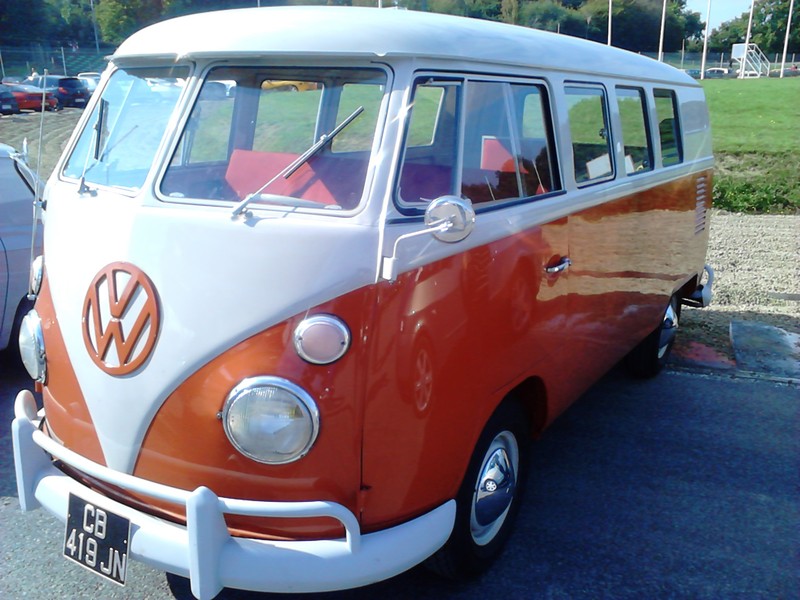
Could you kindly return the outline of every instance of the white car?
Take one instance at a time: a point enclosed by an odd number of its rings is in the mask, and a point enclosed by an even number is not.
[[[29,281],[33,220],[34,216],[33,202],[38,179],[25,163],[23,156],[10,146],[0,143],[0,351],[12,347],[16,356],[18,344],[16,337],[20,322],[32,305],[27,296]],[[37,247],[35,255],[40,255],[41,235],[37,227],[36,242]]]

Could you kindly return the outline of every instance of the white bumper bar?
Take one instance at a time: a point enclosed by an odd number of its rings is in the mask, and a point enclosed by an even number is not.
[[[342,505],[330,502],[279,503],[220,498],[207,488],[200,487],[191,492],[159,484],[114,471],[84,458],[63,447],[37,429],[40,420],[32,393],[24,389],[17,396],[12,430],[18,493],[22,510],[27,511],[42,506],[62,521],[66,521],[68,496],[72,493],[129,519],[131,523],[129,556],[154,567],[190,578],[192,592],[199,599],[213,598],[223,587],[272,592],[319,592],[362,586],[394,576],[423,561],[447,541],[455,520],[455,502],[451,500],[428,513],[406,523],[378,532],[362,535],[356,517]],[[346,529],[346,539],[310,541],[269,541],[230,537],[223,514],[294,518],[326,516],[337,519]],[[66,475],[53,465],[51,456],[91,476],[117,486],[156,498],[185,505],[188,524],[183,526],[151,516],[103,496]]]

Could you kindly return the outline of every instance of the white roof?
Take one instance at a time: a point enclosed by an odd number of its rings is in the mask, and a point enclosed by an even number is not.
[[[663,63],[612,47],[568,36],[488,21],[445,15],[393,9],[307,6],[255,8],[199,13],[157,23],[134,34],[119,47],[112,59],[160,55],[176,58],[194,58],[239,55],[262,55],[273,54],[362,56],[366,58],[405,56],[433,57],[447,60],[484,62],[532,66],[541,68],[626,76],[644,80],[668,81],[696,85],[692,79]]]

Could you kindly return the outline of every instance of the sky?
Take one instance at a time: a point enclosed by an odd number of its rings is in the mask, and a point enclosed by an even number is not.
[[[711,13],[709,21],[712,30],[716,28],[722,23],[733,19],[750,10],[751,4],[751,0],[711,0]],[[708,0],[687,0],[686,6],[691,11],[700,13],[702,22],[706,21],[708,5]]]

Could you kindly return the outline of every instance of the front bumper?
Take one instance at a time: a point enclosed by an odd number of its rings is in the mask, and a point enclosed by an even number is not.
[[[72,493],[129,519],[131,523],[129,557],[190,579],[192,592],[198,599],[213,598],[223,587],[272,592],[319,592],[362,586],[394,576],[423,561],[447,541],[455,520],[455,501],[451,500],[412,521],[378,532],[362,535],[356,517],[341,504],[321,501],[285,503],[219,498],[207,487],[199,487],[191,492],[148,481],[109,469],[66,449],[39,430],[40,418],[32,392],[24,390],[17,394],[12,432],[19,501],[23,512],[43,507],[62,521],[66,522],[68,495]],[[337,519],[345,527],[346,539],[309,541],[270,541],[231,537],[225,524],[224,514],[292,518],[325,516]],[[186,506],[186,526],[162,520],[105,497],[68,476],[53,465],[53,457],[101,481],[135,492]]]

